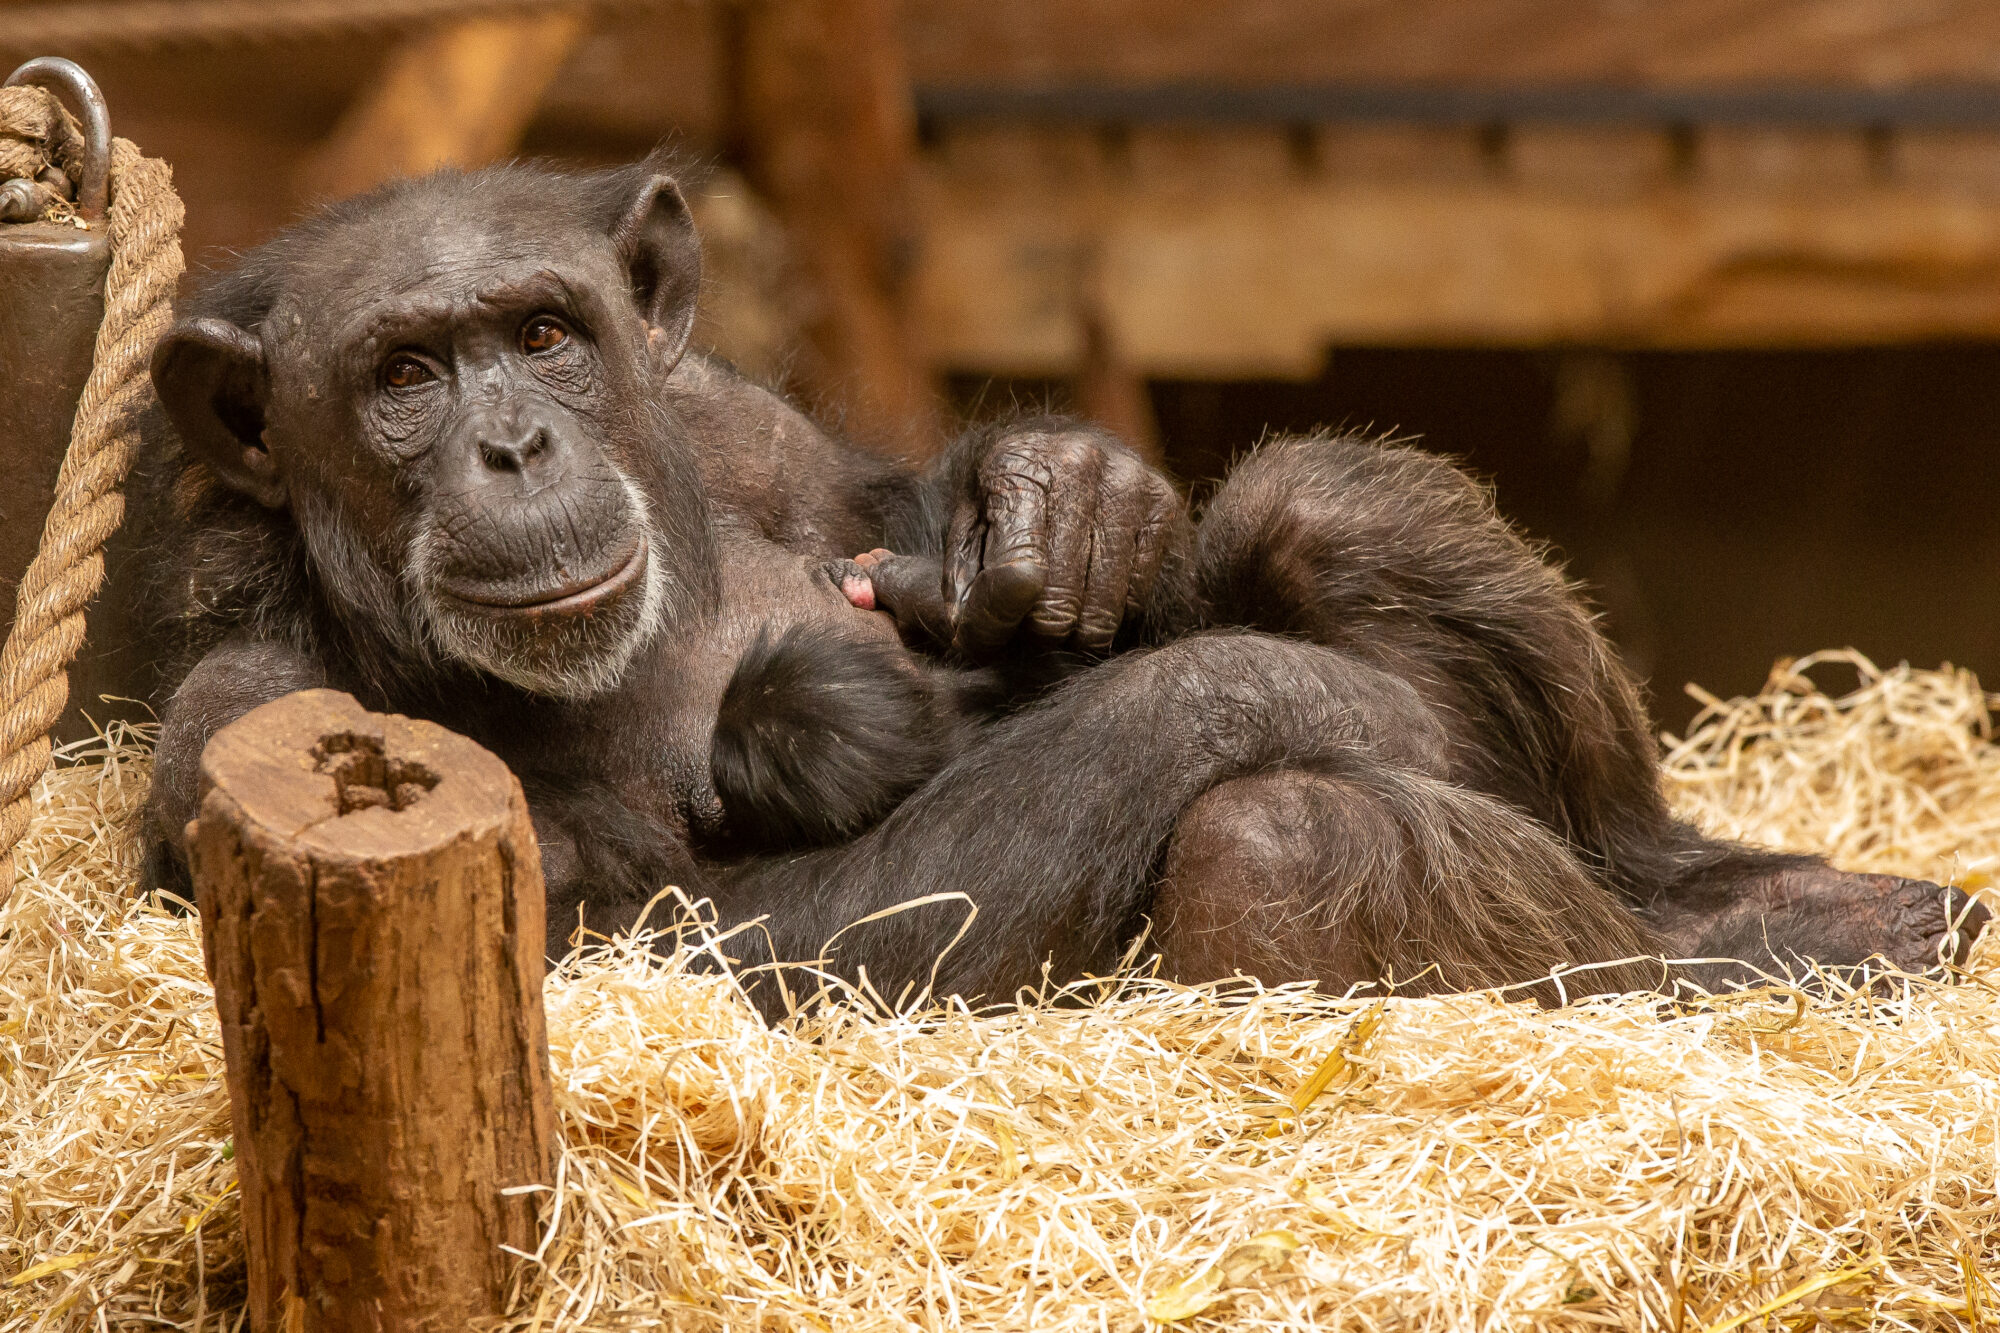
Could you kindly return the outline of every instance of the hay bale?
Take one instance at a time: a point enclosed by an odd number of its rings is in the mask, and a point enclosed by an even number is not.
[[[1985,945],[1962,986],[1917,979],[1815,999],[1777,987],[1674,1010],[1641,996],[1543,1012],[1499,994],[1373,1002],[1243,984],[1183,989],[1135,976],[1102,986],[1094,1004],[888,1020],[841,1008],[790,1031],[767,1031],[727,981],[691,967],[715,939],[689,919],[664,967],[632,940],[574,961],[549,983],[548,1018],[564,1146],[540,1250],[523,1269],[509,1328],[1138,1328],[1149,1316],[1190,1326],[1440,1329],[1974,1327],[2000,1320],[2000,1200],[2000,950]],[[220,1050],[194,922],[131,903],[129,823],[146,781],[142,738],[123,734],[43,784],[22,887],[0,914],[0,1328],[236,1327],[244,1282]],[[1759,698],[1714,704],[1666,762],[1682,810],[1711,829],[1795,847],[1831,846],[1848,865],[1984,882],[2000,862],[2000,755],[1979,686],[1964,672],[1886,671],[1850,657],[1862,684],[1837,699],[1783,669]]]

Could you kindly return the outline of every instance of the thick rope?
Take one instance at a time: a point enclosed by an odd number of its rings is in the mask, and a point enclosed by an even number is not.
[[[103,581],[102,547],[124,517],[122,486],[139,447],[138,417],[153,394],[147,367],[155,344],[171,323],[173,291],[184,266],[178,237],[184,211],[164,162],[143,157],[131,142],[117,138],[112,145],[108,218],[111,261],[106,281],[104,317],[96,335],[93,367],[82,392],[39,549],[18,586],[16,619],[0,655],[0,902],[15,882],[13,852],[29,825],[31,791],[50,763],[49,731],[68,703],[67,667],[83,641],[86,608]],[[0,118],[0,139],[29,139],[32,124]],[[17,90],[54,102],[53,96],[38,88]],[[26,100],[10,97],[0,116]]]

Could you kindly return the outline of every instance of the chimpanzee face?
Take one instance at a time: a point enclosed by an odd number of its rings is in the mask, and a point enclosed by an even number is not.
[[[607,690],[690,593],[675,569],[680,528],[654,513],[687,480],[662,475],[672,429],[657,406],[659,383],[685,346],[698,284],[698,255],[684,203],[670,180],[650,178],[609,225],[587,213],[549,217],[546,197],[524,210],[500,188],[393,192],[293,236],[255,329],[214,319],[189,320],[171,333],[154,361],[161,397],[191,453],[235,489],[293,518],[328,602],[367,622],[410,654],[456,661],[542,694],[581,699]]]

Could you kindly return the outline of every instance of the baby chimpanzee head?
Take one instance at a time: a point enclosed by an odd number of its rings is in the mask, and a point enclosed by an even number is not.
[[[713,557],[706,510],[693,464],[658,399],[690,333],[699,281],[698,250],[686,204],[671,178],[645,167],[580,177],[505,166],[478,173],[439,173],[333,206],[248,256],[164,339],[154,359],[154,381],[188,459],[245,499],[295,525],[315,587],[340,620],[413,663],[457,663],[541,694],[582,699],[609,689],[662,626],[699,609],[713,592]]]

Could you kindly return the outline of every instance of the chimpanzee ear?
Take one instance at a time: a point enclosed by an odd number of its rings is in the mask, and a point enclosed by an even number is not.
[[[183,321],[172,328],[155,348],[150,368],[158,397],[189,456],[212,470],[224,483],[270,508],[282,507],[287,495],[275,460],[262,439],[265,413],[266,379],[263,352],[257,337],[227,321],[206,318]]]
[[[700,249],[689,208],[676,183],[666,175],[648,177],[618,224],[612,236],[627,266],[632,290],[648,329],[648,346],[667,370],[679,361],[692,332],[700,288]]]

